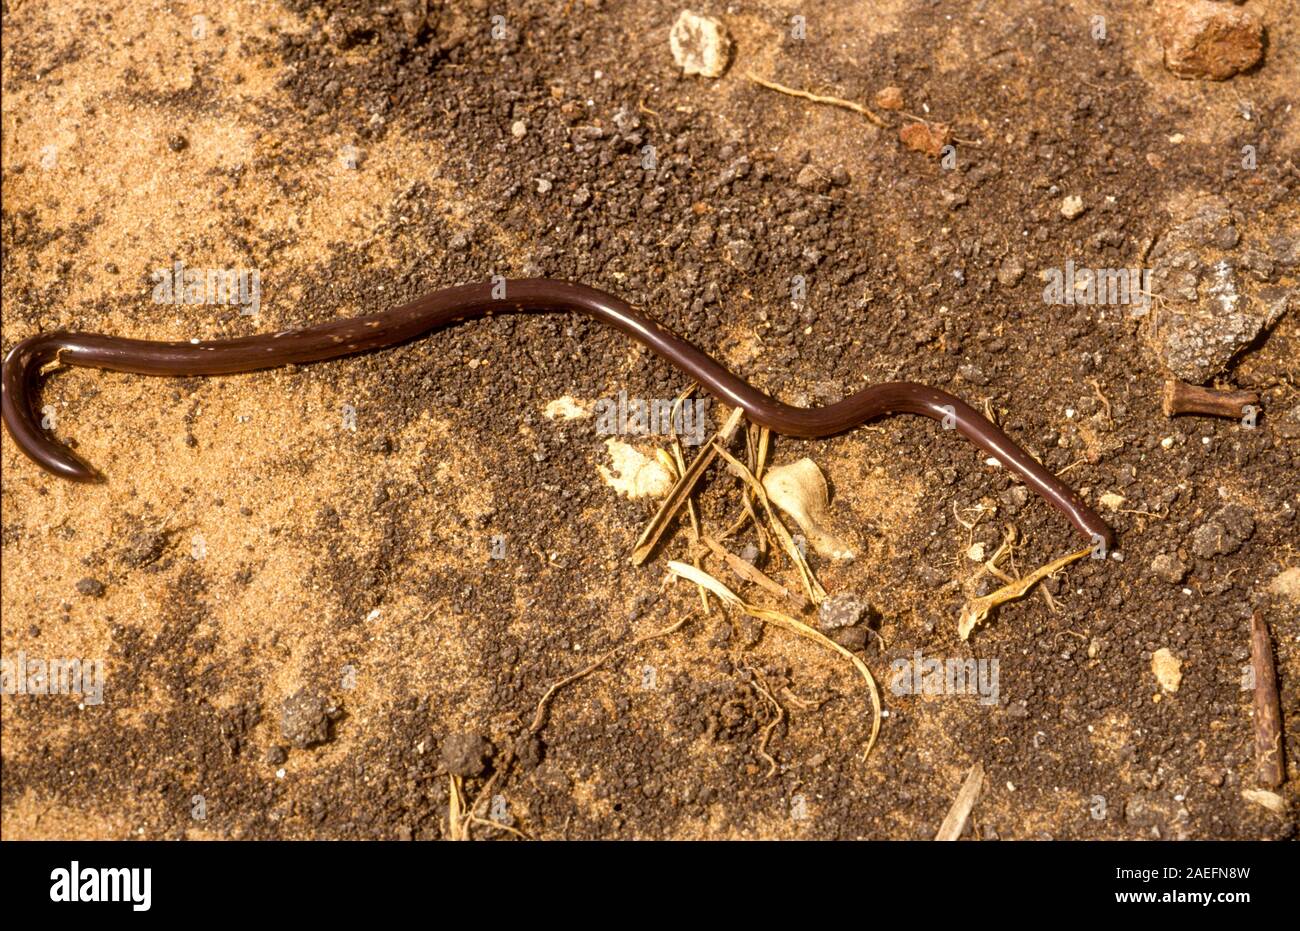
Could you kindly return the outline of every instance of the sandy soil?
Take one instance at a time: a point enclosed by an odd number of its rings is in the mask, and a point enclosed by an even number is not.
[[[681,78],[667,44],[677,5],[586,0],[502,4],[417,2],[20,3],[3,8],[3,345],[58,327],[156,339],[224,338],[376,311],[442,286],[500,275],[568,277],[619,293],[784,400],[815,405],[892,377],[934,383],[986,410],[1114,522],[1123,559],[1081,560],[962,641],[956,626],[962,603],[996,585],[971,555],[1018,531],[1015,571],[1027,572],[1080,546],[1066,521],[937,423],[895,417],[825,441],[776,440],[775,462],[812,457],[831,482],[833,518],[859,554],[851,563],[811,557],[823,586],[871,602],[874,632],[858,651],[881,683],[888,715],[870,759],[859,759],[872,719],[861,681],[841,657],[716,605],[705,615],[694,587],[665,583],[667,559],[690,559],[690,536],[679,527],[644,567],[627,557],[656,502],[623,496],[606,477],[612,451],[590,417],[548,417],[556,399],[675,398],[686,379],[623,338],[577,316],[476,321],[384,353],[239,377],[166,380],[70,368],[45,381],[55,434],[108,476],[103,485],[77,486],[43,474],[3,439],[3,657],[102,659],[103,702],[69,694],[2,699],[4,838],[447,838],[453,779],[497,821],[537,838],[932,837],[972,765],[987,772],[968,838],[1288,838],[1295,822],[1242,799],[1255,782],[1251,692],[1241,688],[1253,612],[1274,629],[1289,759],[1300,758],[1300,625],[1292,573],[1300,566],[1300,301],[1297,284],[1300,21],[1290,0],[1249,0],[1270,37],[1263,65],[1223,83],[1178,80],[1164,69],[1149,3],[829,1],[806,11],[807,37],[790,37],[790,0],[701,5],[724,20],[737,49],[720,80]],[[1152,319],[1109,306],[1045,306],[1038,271],[1063,265],[1134,267],[1203,194],[1226,201],[1242,244],[1272,257],[1260,284],[1291,291],[1291,310],[1216,377],[1262,395],[1260,423],[1164,418]],[[896,127],[757,87],[746,73],[868,104],[885,85],[901,88],[906,112],[952,125],[956,168],[901,146]],[[261,308],[157,303],[153,274],[180,261],[195,269],[257,269]],[[920,652],[927,658],[998,661],[998,696],[897,694],[889,670]],[[737,511],[739,486],[714,466],[698,501],[707,526],[723,527]],[[624,652],[555,695],[540,734],[528,729],[546,689],[620,644]],[[1248,520],[1229,551],[1199,555],[1198,531]],[[1151,670],[1161,648],[1182,664],[1178,691],[1164,691]],[[685,619],[677,633],[633,648],[629,642]],[[619,437],[649,458],[663,439]],[[774,557],[765,570],[794,587],[791,566]],[[498,824],[474,824],[474,837],[515,837]],[[1090,39],[1089,16],[1107,17],[1107,41]],[[1083,198],[1082,216],[1062,217],[1065,196]],[[791,302],[792,276],[804,275],[808,298]]]

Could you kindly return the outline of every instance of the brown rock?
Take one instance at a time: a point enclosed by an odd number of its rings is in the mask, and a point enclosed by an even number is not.
[[[449,735],[442,741],[441,752],[442,762],[451,774],[463,777],[473,777],[482,774],[486,768],[486,760],[490,756],[492,747],[480,734],[470,732]]]
[[[1164,51],[1164,62],[1167,69],[1180,78],[1224,80],[1255,65],[1263,57],[1263,26],[1254,14],[1231,5],[1204,0],[1165,0],[1160,35]]]
[[[950,139],[950,130],[946,124],[928,124],[917,122],[910,122],[899,129],[899,139],[909,148],[933,157],[938,157]]]
[[[819,610],[819,625],[824,632],[831,632],[856,625],[870,616],[872,610],[870,604],[851,593],[837,593],[821,603]]]
[[[860,627],[850,627],[833,632],[830,636],[835,642],[851,651],[860,651],[865,649],[867,642],[867,631]]]
[[[899,87],[891,85],[880,90],[874,97],[875,105],[881,109],[893,111],[901,110],[904,104],[903,94]]]
[[[1171,584],[1181,583],[1186,576],[1188,568],[1176,555],[1166,553],[1156,556],[1151,565],[1151,570],[1156,577]]]
[[[1013,254],[1006,257],[1000,264],[997,271],[997,280],[1003,287],[1015,287],[1023,278],[1026,270],[1023,260],[1017,255]]]
[[[799,188],[817,193],[825,193],[830,187],[830,179],[813,165],[805,165],[800,171],[796,179],[796,184]]]
[[[335,710],[323,696],[308,689],[301,689],[283,701],[281,708],[281,735],[294,747],[304,749],[330,740],[331,711]]]

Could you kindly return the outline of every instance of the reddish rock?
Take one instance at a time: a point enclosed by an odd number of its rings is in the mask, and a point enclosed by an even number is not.
[[[1253,14],[1233,5],[1205,0],[1166,0],[1162,5],[1161,41],[1164,49],[1164,62],[1167,69],[1179,77],[1195,79],[1224,80],[1255,65],[1263,55],[1263,26]]]
[[[899,140],[912,149],[937,158],[950,140],[950,130],[946,124],[928,124],[917,122],[910,122],[899,129]]]
[[[889,86],[880,90],[875,96],[875,103],[878,108],[892,111],[901,110],[904,104],[904,99],[901,89],[896,86]]]

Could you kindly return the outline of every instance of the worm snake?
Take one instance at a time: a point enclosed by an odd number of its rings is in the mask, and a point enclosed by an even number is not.
[[[76,481],[96,481],[100,476],[67,448],[45,435],[34,407],[36,383],[49,363],[159,376],[223,375],[324,360],[396,345],[456,322],[501,313],[536,312],[580,312],[600,320],[638,341],[683,372],[723,403],[742,408],[751,421],[787,436],[818,437],[839,433],[886,414],[904,413],[928,416],[952,428],[996,459],[1061,512],[1092,542],[1113,547],[1112,529],[1078,495],[985,417],[951,394],[918,383],[892,382],[874,385],[836,403],[817,408],[800,408],[779,402],[738,377],[713,358],[615,296],[578,284],[549,279],[499,280],[446,288],[386,312],[267,334],[212,341],[154,341],[61,331],[35,335],[16,344],[3,361],[3,422],[20,449],[45,471]]]

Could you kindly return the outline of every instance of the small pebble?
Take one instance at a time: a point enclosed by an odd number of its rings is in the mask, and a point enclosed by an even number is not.
[[[481,735],[474,733],[451,734],[443,740],[441,747],[441,758],[448,772],[455,776],[472,777],[480,775],[486,769],[486,759],[490,754],[491,746]]]
[[[78,593],[91,597],[102,597],[106,590],[106,586],[99,580],[92,578],[83,578],[76,583],[75,587]]]
[[[904,102],[903,94],[900,88],[896,86],[889,86],[880,90],[875,96],[875,105],[881,109],[893,111],[902,109]]]

